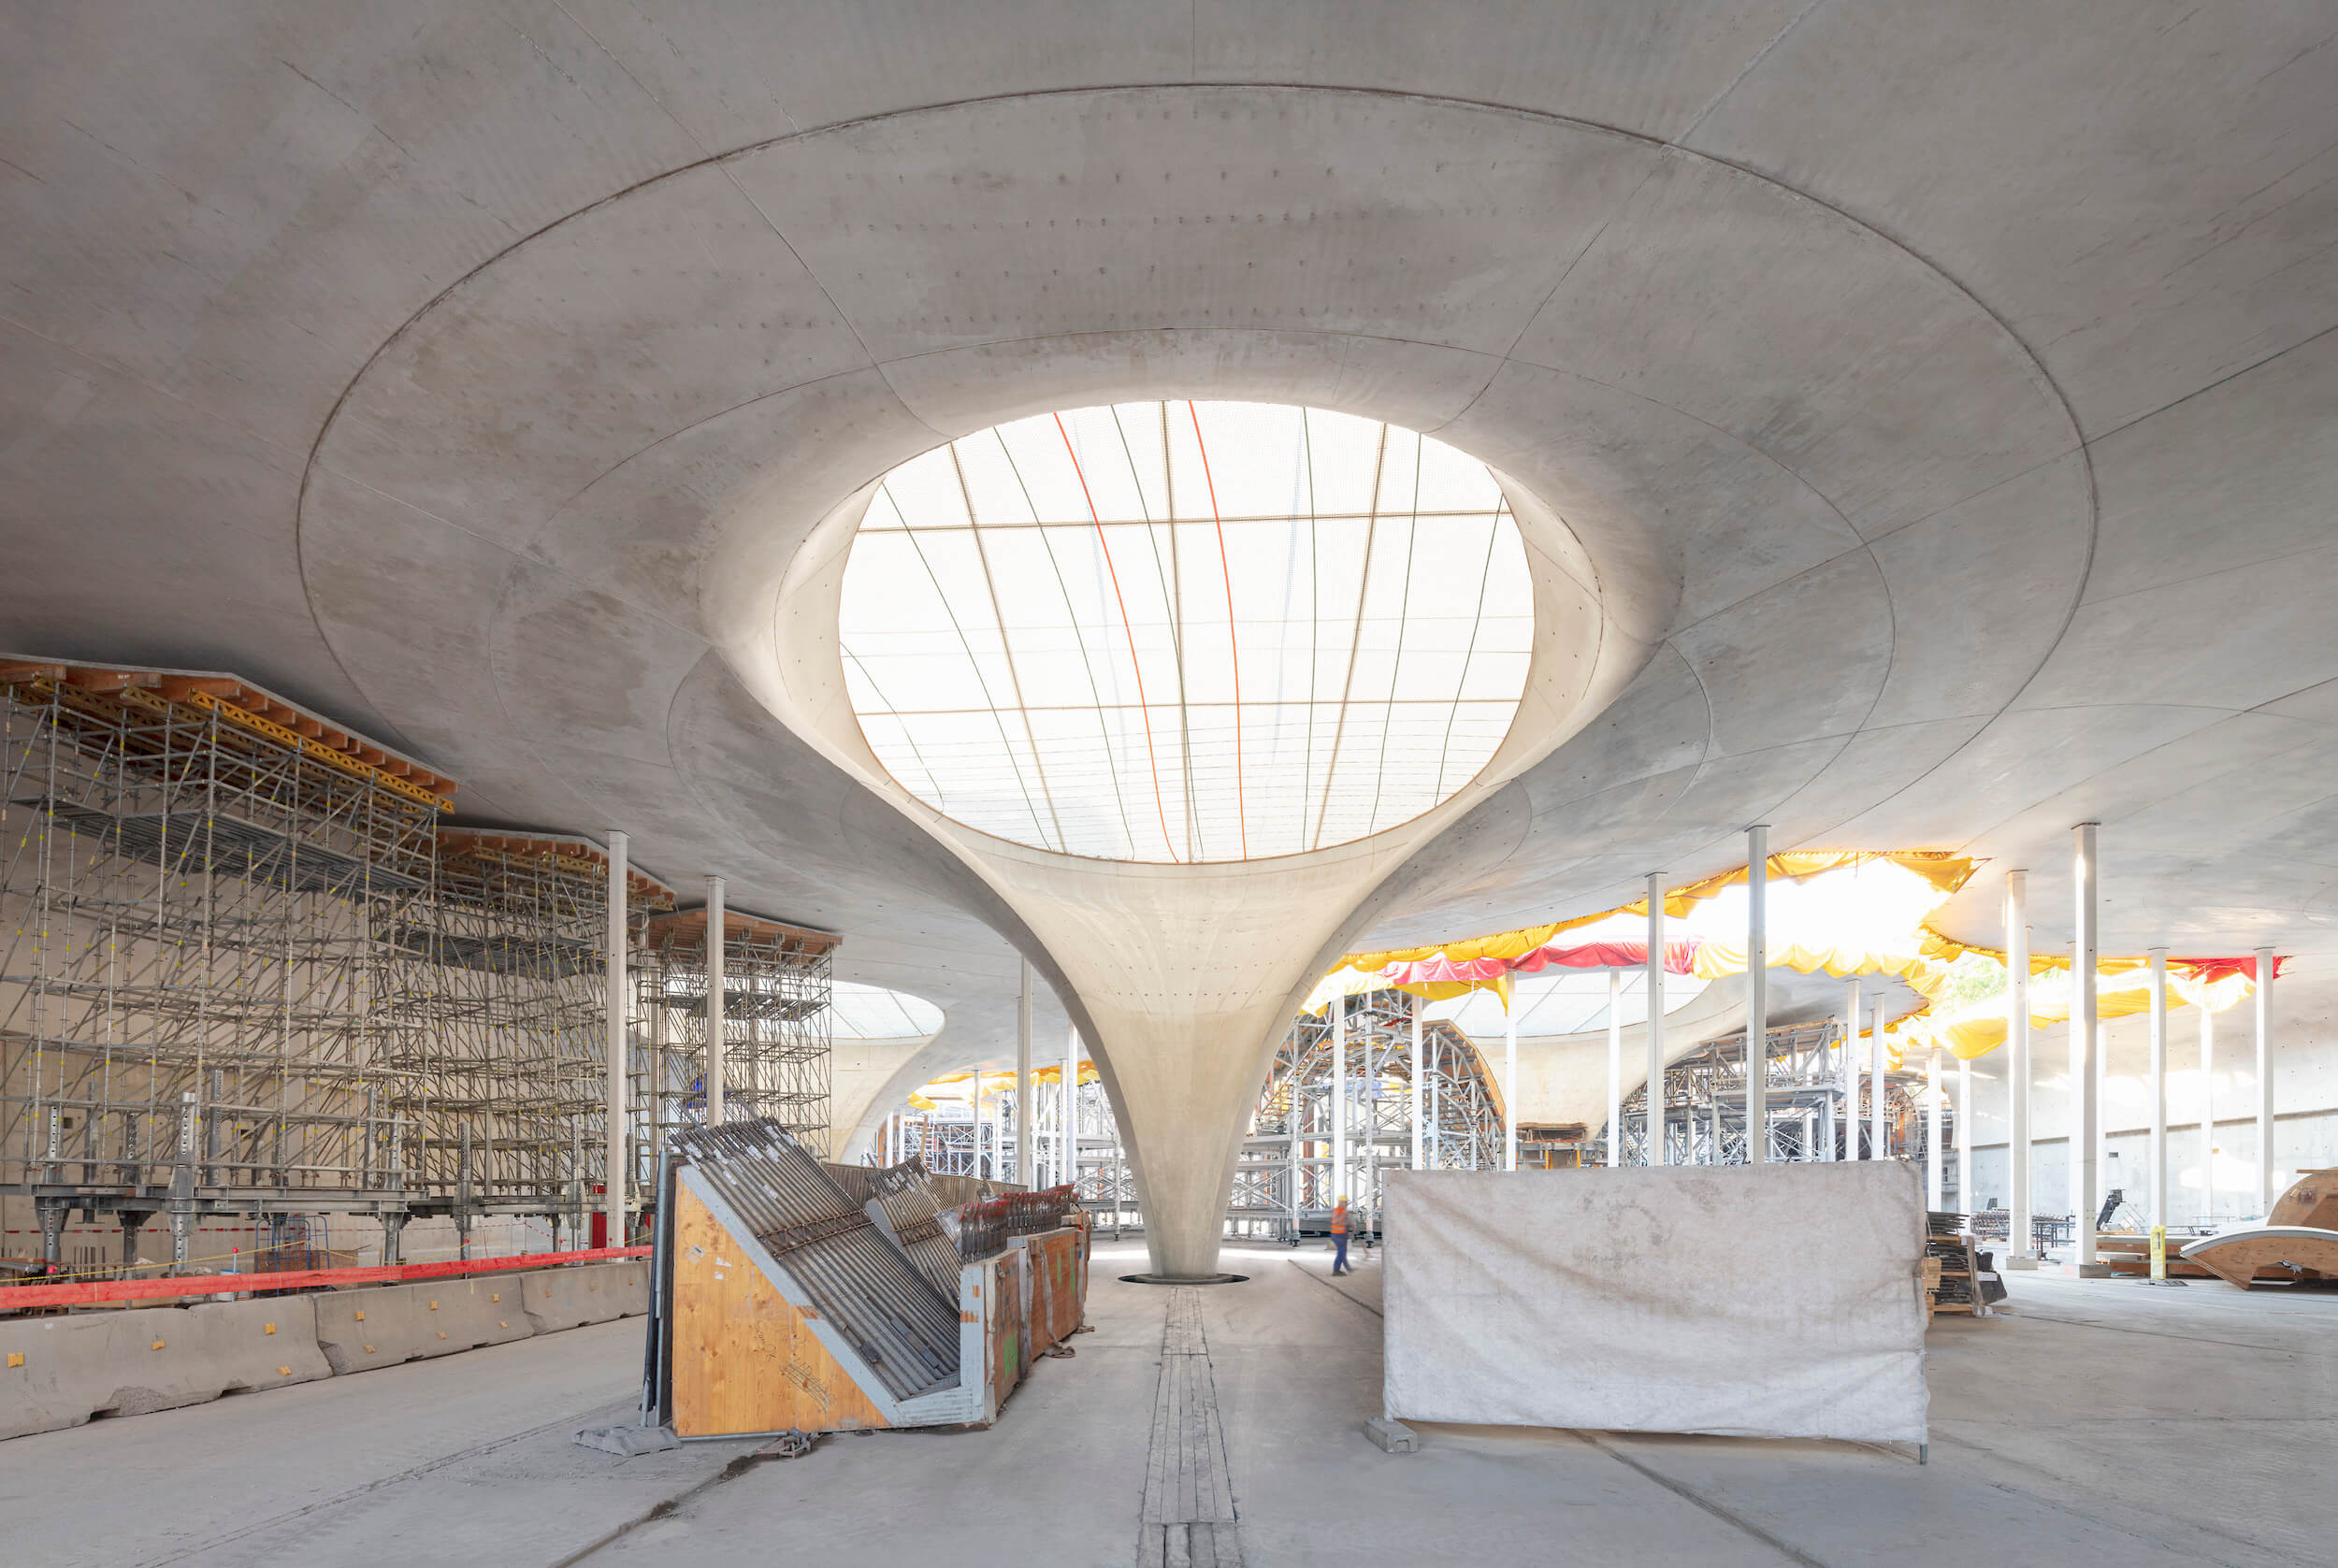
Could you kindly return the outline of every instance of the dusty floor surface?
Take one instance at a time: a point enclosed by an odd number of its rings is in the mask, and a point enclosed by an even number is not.
[[[1259,1565],[1581,1560],[1614,1564],[1903,1564],[1912,1552],[1989,1564],[2287,1564],[2332,1561],[2338,1541],[2338,1293],[2293,1297],[2011,1274],[2013,1312],[1985,1323],[1942,1317],[1929,1333],[1932,1463],[1871,1446],[1430,1426],[1413,1456],[1383,1455],[1358,1430],[1378,1405],[1378,1277],[1375,1261],[1335,1282],[1321,1250],[1229,1253],[1249,1282],[1198,1291],[1243,1562]],[[1143,1265],[1136,1247],[1099,1256],[1090,1320],[1074,1359],[1043,1360],[990,1431],[828,1438],[801,1460],[737,1465],[754,1443],[709,1443],[626,1460],[574,1446],[573,1432],[628,1414],[640,1365],[639,1320],[0,1445],[0,1511],[11,1562],[63,1565],[726,1563],[793,1559],[1131,1565],[1136,1559],[1169,1292],[1113,1278]]]

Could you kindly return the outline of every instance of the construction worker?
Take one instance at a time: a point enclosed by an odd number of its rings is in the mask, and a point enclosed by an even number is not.
[[[1335,1251],[1335,1275],[1351,1272],[1348,1266],[1348,1251],[1349,1222],[1349,1199],[1344,1195],[1337,1198],[1330,1223],[1332,1244]]]

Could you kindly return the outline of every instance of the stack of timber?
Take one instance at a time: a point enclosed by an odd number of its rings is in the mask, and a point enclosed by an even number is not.
[[[671,1144],[656,1260],[657,1302],[649,1374],[657,1416],[683,1438],[989,1423],[1037,1353],[1078,1326],[1087,1278],[1087,1232],[1075,1224],[981,1244],[986,1227],[963,1226],[953,1242],[921,1163],[870,1172],[862,1201],[775,1122],[747,1122],[679,1133]]]
[[[1964,1215],[1931,1211],[1927,1217],[1926,1247],[1922,1269],[1928,1315],[1943,1313],[1990,1316],[1984,1290],[1980,1257],[1973,1235],[1967,1227]]]
[[[2183,1247],[2182,1259],[2243,1289],[2258,1284],[2338,1285],[2338,1167],[2305,1172],[2271,1208],[2263,1224],[2228,1230]]]

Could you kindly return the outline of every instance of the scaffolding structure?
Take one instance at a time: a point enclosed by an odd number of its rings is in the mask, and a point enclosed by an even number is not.
[[[0,656],[0,1202],[31,1203],[52,1267],[70,1216],[119,1217],[125,1265],[147,1221],[168,1216],[174,1265],[189,1264],[196,1217],[220,1215],[253,1224],[261,1259],[317,1248],[331,1212],[379,1218],[386,1262],[410,1217],[450,1216],[466,1246],[474,1217],[543,1215],[581,1231],[606,1186],[609,855],[574,836],[442,827],[453,783],[233,675],[79,665]],[[816,1146],[828,1117],[830,936],[737,914],[729,922],[727,1062],[735,1115],[776,1119]],[[647,1192],[665,1130],[703,1117],[705,918],[675,915],[672,892],[636,867],[628,872],[628,947],[637,986],[628,1032],[629,1187]],[[674,1053],[651,1050],[672,1025]]]
[[[1886,1072],[1883,1082],[1885,1137],[1880,1151],[1873,1141],[1873,1085],[1862,1071],[1857,1091],[1846,1090],[1842,1068],[1843,1025],[1838,1020],[1783,1026],[1768,1030],[1766,1056],[1767,1159],[1779,1162],[1873,1158],[1927,1159],[1929,1128],[1923,1107],[1924,1074],[1908,1071]],[[1745,1030],[1701,1044],[1666,1066],[1663,1121],[1667,1164],[1742,1163],[1747,1150]],[[1624,1164],[1646,1163],[1645,1084],[1624,1099],[1622,1131]],[[1954,1104],[1942,1106],[1942,1151],[1953,1149],[1958,1134]],[[1602,1160],[1610,1129],[1603,1129],[1592,1146]],[[1944,1159],[1944,1183],[1953,1195],[1955,1161]]]
[[[389,932],[433,891],[436,819],[453,787],[446,780],[230,676],[0,661],[0,1195],[34,1200],[50,1259],[68,1211],[119,1216],[127,1253],[147,1218],[166,1212],[183,1260],[196,1214],[402,1208],[397,1086],[383,1066]]]
[[[729,909],[723,926],[723,1090],[726,1119],[765,1119],[786,1129],[816,1157],[827,1157],[831,1078],[832,936]],[[673,1131],[706,1121],[709,921],[703,906],[656,916],[647,923],[637,983],[638,1014],[647,1021],[646,1039],[637,1029],[633,1052],[643,1059],[642,1080],[656,1088],[639,1097],[647,1115],[640,1146],[650,1163]]]
[[[402,1132],[398,1157],[410,1213],[452,1215],[463,1233],[480,1214],[579,1215],[602,1174],[607,1099],[608,855],[600,845],[571,836],[448,829],[439,832],[433,884],[385,934],[390,962],[382,1065],[389,1070],[390,1107]],[[628,870],[628,946],[638,947],[650,918],[673,905],[672,892],[645,872]]]
[[[1414,998],[1385,989],[1334,1002],[1345,1008],[1346,1143],[1335,1144],[1333,1029],[1330,1014],[1300,1016],[1277,1052],[1238,1159],[1227,1214],[1230,1235],[1287,1240],[1328,1229],[1336,1171],[1346,1171],[1346,1190],[1364,1228],[1377,1221],[1385,1171],[1412,1162],[1411,1091]],[[1422,1022],[1422,1154],[1432,1169],[1498,1169],[1503,1150],[1502,1102],[1481,1056],[1468,1037],[1447,1020]]]

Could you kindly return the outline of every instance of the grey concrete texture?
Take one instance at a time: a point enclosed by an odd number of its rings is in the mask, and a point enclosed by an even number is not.
[[[226,1394],[259,1391],[329,1377],[336,1370],[320,1352],[310,1298],[296,1296],[279,1301],[209,1302],[185,1308],[146,1308],[60,1316],[21,1317],[0,1322],[0,1440],[82,1425],[100,1417],[138,1416],[216,1400]]]
[[[503,1275],[166,1307],[97,1311],[0,1319],[0,1440],[176,1408],[337,1375],[381,1369],[647,1313],[647,1264],[617,1262]]]
[[[1204,1290],[1203,1317],[1246,1562],[1410,1564],[1537,1555],[1558,1531],[1586,1559],[1620,1564],[1815,1562],[1836,1568],[1902,1562],[1945,1530],[2006,1562],[2269,1565],[2318,1561],[2338,1522],[2338,1501],[2320,1481],[2333,1431],[2327,1301],[2016,1275],[2010,1315],[1990,1321],[1936,1318],[1927,1338],[1934,1442],[1927,1467],[1905,1446],[1420,1425],[1415,1453],[1383,1453],[1361,1430],[1379,1410],[1378,1262],[1366,1253],[1355,1277],[1333,1280],[1321,1249],[1229,1252],[1250,1283]],[[830,1437],[804,1459],[742,1466],[756,1442],[698,1444],[626,1460],[577,1447],[574,1432],[629,1417],[641,1326],[613,1323],[397,1370],[11,1443],[0,1484],[16,1549],[42,1563],[374,1563],[391,1540],[404,1561],[693,1564],[843,1550],[883,1560],[1127,1564],[1135,1550],[1167,1292],[1118,1282],[1145,1253],[1107,1244],[1098,1256],[1090,1320],[1075,1359],[1042,1361],[988,1431]],[[139,1507],[94,1509],[77,1488],[101,1463],[140,1475]]]
[[[1272,975],[1226,1021],[1198,1084],[1162,1076],[1163,1048],[1096,1024],[1089,935],[775,716],[782,585],[812,531],[893,464],[950,436],[1045,407],[1151,396],[1275,398],[1393,418],[1486,459],[1571,537],[1610,691],[1573,733],[1290,945],[1396,942],[1497,930],[1625,901],[1649,870],[1692,878],[1734,863],[1746,823],[1768,821],[1774,846],[1962,847],[1990,863],[1943,916],[1952,936],[1991,939],[2003,869],[2028,867],[2042,949],[2066,933],[2070,824],[2102,822],[2105,951],[2286,949],[2326,995],[2338,859],[2321,818],[2338,747],[2338,551],[2328,532],[2338,417],[2338,60],[2321,7],[2109,0],[2047,7],[1739,0],[998,7],[961,3],[296,5],[260,0],[159,9],[108,0],[1,15],[0,643],[60,655],[234,669],[452,771],[471,819],[631,834],[641,860],[674,881],[722,871],[738,903],[845,934],[840,974],[927,995],[949,1014],[934,1055],[996,1061],[1011,1029],[1017,953],[1047,977],[1044,1030],[1077,1020],[1167,1125],[1137,1139],[1156,1205],[1198,1210],[1282,998]]]
[[[346,1374],[530,1337],[536,1330],[523,1305],[523,1285],[519,1278],[481,1276],[325,1294],[316,1299],[314,1338],[337,1374]]]

